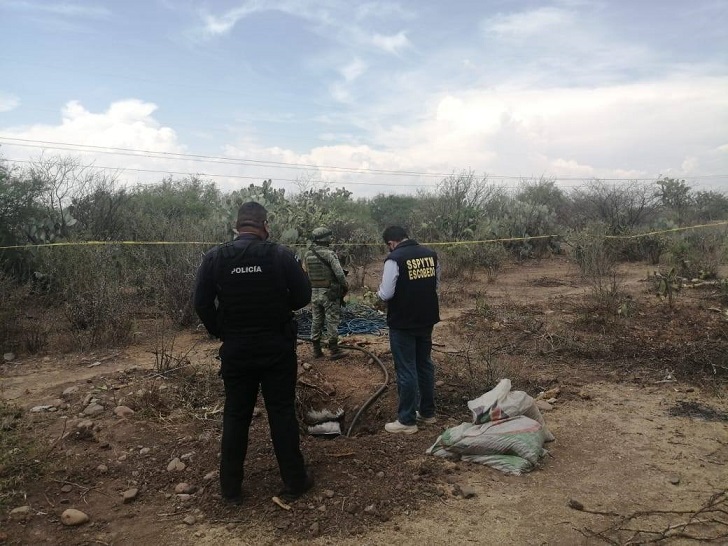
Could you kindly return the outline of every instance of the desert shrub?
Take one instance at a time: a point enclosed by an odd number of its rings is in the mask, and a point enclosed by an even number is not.
[[[591,279],[591,287],[589,298],[593,305],[593,310],[606,316],[615,316],[622,315],[628,296],[620,279],[615,271],[606,276]]]
[[[654,218],[657,212],[657,203],[658,199],[652,186],[635,182],[630,182],[619,184],[611,184],[604,181],[594,180],[571,192],[571,209],[568,218],[570,227],[578,229],[585,227],[596,220],[606,227],[608,235],[620,235],[650,223]]]
[[[495,282],[502,268],[508,257],[508,255],[503,245],[495,242],[490,244],[480,244],[475,246],[474,253],[477,266],[481,267],[486,271],[487,277],[489,282]]]
[[[490,228],[497,238],[503,238],[524,239],[504,242],[504,246],[511,254],[520,259],[531,258],[541,258],[556,250],[554,238],[533,238],[556,233],[556,214],[546,205],[526,201],[514,200],[509,203],[504,215],[495,222],[491,222]]]
[[[22,410],[0,399],[0,509],[15,507],[13,503],[18,500],[24,498],[26,485],[36,480],[42,471],[42,465],[39,459],[39,447],[33,440],[29,430],[31,425],[23,418]]]
[[[368,268],[375,260],[381,258],[384,246],[373,245],[372,241],[380,240],[381,235],[377,233],[372,226],[358,225],[352,222],[346,225],[333,224],[335,229],[340,233],[341,239],[335,239],[333,248],[340,260],[343,268],[350,272],[347,278],[349,286],[352,290],[363,287]],[[346,244],[337,244],[339,242]]]
[[[147,388],[134,401],[140,409],[165,414],[173,408],[182,409],[199,418],[206,418],[221,412],[224,390],[216,369],[202,364],[192,362],[191,353],[197,347],[196,343],[182,350],[177,343],[177,328],[167,319],[157,321],[154,336],[154,367],[156,378],[167,381],[168,388],[162,391],[157,381],[150,382]]]
[[[441,269],[441,280],[458,279],[468,275],[472,276],[475,266],[471,255],[466,246],[450,245],[437,246],[437,251]]]
[[[465,172],[444,178],[433,193],[421,192],[418,196],[418,206],[411,216],[412,226],[412,235],[424,241],[458,241],[471,239],[489,213],[503,201],[505,193],[503,189],[489,182],[485,176],[479,178],[472,172]]]
[[[573,250],[572,255],[579,267],[583,278],[588,282],[590,287],[589,302],[594,310],[608,316],[618,315],[626,298],[626,294],[617,272],[618,257],[620,253],[620,240],[611,239],[607,238],[603,225],[593,225],[588,228],[572,235]]]
[[[513,359],[498,346],[490,335],[479,332],[472,332],[467,345],[460,353],[448,354],[443,357],[444,363],[438,370],[438,375],[443,378],[449,384],[458,386],[457,392],[469,399],[476,398],[496,386],[501,379],[509,378],[513,384],[524,390],[531,390],[533,383],[531,376],[532,367],[521,358]]]
[[[607,238],[605,228],[598,224],[594,224],[584,229],[574,233],[569,237],[573,249],[570,255],[578,265],[583,278],[588,279],[604,278],[611,274],[615,271],[618,260],[618,244]]]
[[[27,285],[21,285],[13,278],[8,274],[0,270],[0,346],[3,352],[15,350],[21,345],[22,338],[21,311],[23,307],[22,302],[27,298],[29,289]]]
[[[444,245],[437,248],[439,258],[441,266],[441,278],[446,279],[463,278],[472,279],[477,269],[482,269],[486,272],[489,282],[495,281],[508,255],[501,243],[473,243],[458,245]]]
[[[638,249],[640,258],[645,260],[652,265],[659,265],[661,257],[669,247],[670,241],[669,237],[663,234],[653,234],[651,235],[646,235],[637,239]]]
[[[674,241],[670,249],[670,264],[675,267],[679,276],[691,279],[695,278],[710,279],[718,276],[720,266],[725,257],[727,243],[726,230],[721,230],[717,229],[707,229],[686,233]]]
[[[39,255],[39,274],[47,281],[45,285],[50,299],[59,301],[77,344],[83,348],[120,344],[128,341],[132,333],[133,315],[136,309],[134,292],[128,288],[128,273],[122,249],[111,245],[98,246],[75,246],[43,248]]]
[[[134,285],[142,296],[143,310],[146,314],[167,317],[178,325],[187,326],[197,323],[193,306],[192,297],[197,270],[205,249],[197,245],[172,245],[170,246],[151,246],[135,248],[133,253]]]
[[[187,367],[191,364],[189,355],[194,346],[183,352],[176,350],[177,334],[169,321],[164,319],[155,322],[154,343],[154,348],[152,352],[155,358],[154,365],[154,369],[157,375],[162,376],[166,376],[180,369]]]
[[[2,352],[20,350],[30,354],[39,353],[47,347],[49,334],[49,327],[48,322],[30,316],[24,311],[31,306],[43,304],[38,299],[33,297],[33,288],[31,283],[21,282],[0,270],[0,348]]]
[[[22,347],[28,354],[36,354],[41,352],[47,348],[50,331],[48,326],[44,320],[33,317],[24,320],[21,333]]]
[[[408,227],[412,225],[412,217],[413,211],[418,203],[417,197],[411,196],[391,195],[379,194],[373,198],[369,202],[370,213],[376,225],[377,231],[381,232],[387,227],[393,225]]]

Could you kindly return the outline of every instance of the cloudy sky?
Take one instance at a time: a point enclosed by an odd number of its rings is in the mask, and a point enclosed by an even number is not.
[[[278,187],[295,188],[295,181],[307,180],[347,187],[358,196],[410,191],[437,184],[446,174],[469,170],[511,187],[530,177],[551,177],[564,186],[577,186],[590,179],[621,180],[655,179],[659,175],[684,178],[697,187],[728,192],[728,3],[724,0],[454,0],[446,1],[163,0],[0,0],[0,157],[20,166],[39,155],[74,154],[95,168],[122,168],[121,178],[131,183],[161,179],[167,173],[204,173],[226,190],[270,177]]]

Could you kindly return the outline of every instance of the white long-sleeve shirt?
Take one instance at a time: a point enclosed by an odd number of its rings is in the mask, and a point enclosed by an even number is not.
[[[399,274],[399,268],[396,262],[389,259],[385,261],[382,279],[377,294],[382,301],[389,301],[394,297],[396,285]],[[436,269],[436,288],[439,289],[440,275],[440,265],[438,261]]]

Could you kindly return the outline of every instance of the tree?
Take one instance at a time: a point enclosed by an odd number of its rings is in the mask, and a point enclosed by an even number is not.
[[[53,156],[47,157],[43,155],[32,162],[28,170],[28,176],[32,182],[42,188],[39,198],[39,203],[43,211],[43,216],[26,230],[27,237],[34,243],[50,242],[58,238],[65,238],[69,236],[71,228],[76,224],[76,219],[71,215],[69,207],[74,199],[82,198],[99,174],[93,172],[91,167],[82,164],[79,158],[70,156]]]
[[[43,185],[36,180],[29,179],[0,161],[0,245],[13,245],[26,242],[24,238],[24,232],[27,225],[39,212],[38,202],[43,190]]]
[[[494,185],[488,183],[487,176],[477,179],[474,173],[470,171],[448,177],[439,184],[435,194],[420,193],[420,209],[417,215],[420,224],[416,228],[422,236],[435,240],[457,240],[471,238],[484,218],[490,201],[497,201],[503,192]]]
[[[407,229],[411,227],[412,219],[412,213],[416,209],[418,202],[417,198],[413,196],[403,195],[386,195],[380,193],[369,201],[369,206],[371,215],[376,224],[378,230],[382,231],[387,227],[393,225],[399,225]]]
[[[230,232],[228,207],[224,205],[219,191],[214,183],[203,180],[196,176],[192,176],[179,180],[169,177],[152,186],[139,186],[131,193],[127,209],[129,217],[124,220],[124,238],[155,241],[176,240],[224,240]]]
[[[77,219],[80,230],[85,238],[92,240],[113,240],[124,235],[125,220],[129,215],[127,208],[130,201],[130,193],[124,188],[116,189],[116,179],[112,177],[102,177],[94,182],[94,186],[87,195],[72,199],[72,203],[69,209],[73,217]]]
[[[712,191],[700,191],[695,194],[693,201],[695,209],[696,219],[699,221],[715,221],[728,219],[728,197],[723,193]]]
[[[691,189],[684,180],[680,180],[672,178],[660,178],[656,183],[659,188],[657,192],[657,196],[662,206],[674,213],[676,222],[679,226],[683,224],[687,214],[693,203],[693,199],[691,193]]]
[[[585,189],[576,189],[572,197],[571,227],[580,229],[597,219],[606,225],[608,235],[619,235],[633,230],[642,225],[648,224],[655,214],[656,197],[652,188],[645,184],[632,182],[616,185],[608,184],[604,181],[594,180],[586,185]]]
[[[545,206],[550,212],[555,214],[558,221],[566,218],[568,207],[568,199],[563,190],[556,186],[556,181],[542,178],[536,181],[525,182],[519,189],[516,195],[516,200],[526,203]]]

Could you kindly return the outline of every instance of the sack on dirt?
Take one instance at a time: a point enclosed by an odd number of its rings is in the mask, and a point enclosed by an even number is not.
[[[490,466],[506,473],[519,475],[536,467],[540,458],[548,452],[543,447],[545,439],[545,429],[540,423],[524,415],[481,424],[464,423],[446,430],[427,451],[428,454],[454,460],[461,460]]]
[[[523,415],[538,422],[543,426],[545,442],[552,442],[555,438],[547,428],[545,421],[534,399],[523,391],[511,391],[511,383],[509,379],[503,379],[494,388],[475,399],[468,402],[468,407],[473,415],[473,423],[482,424]]]

